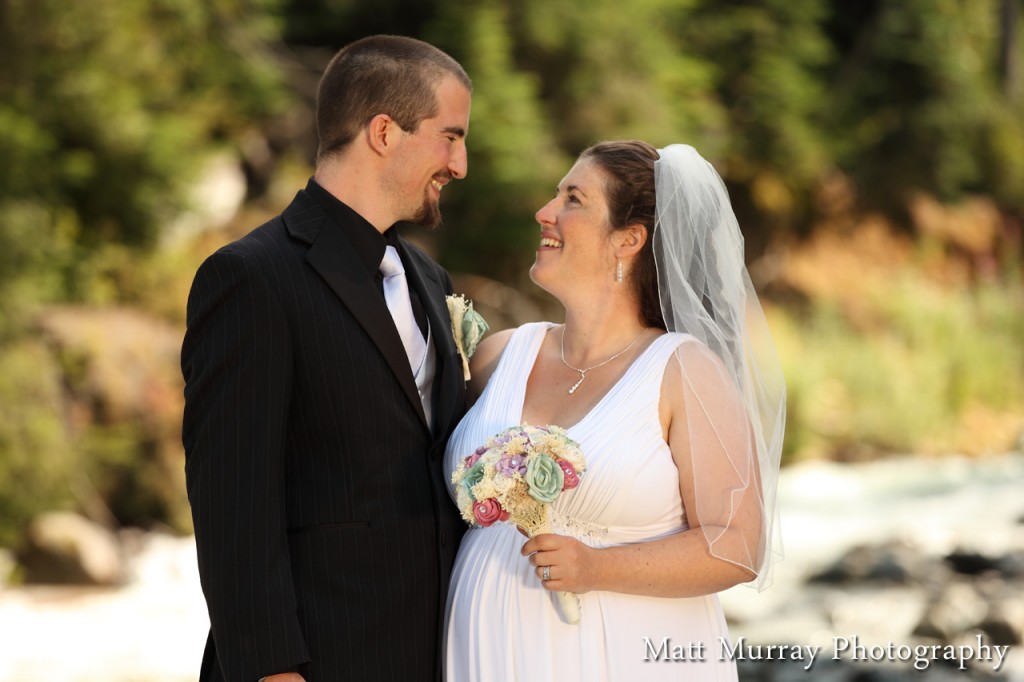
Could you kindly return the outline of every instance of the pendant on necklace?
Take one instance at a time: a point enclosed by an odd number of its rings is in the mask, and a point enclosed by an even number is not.
[[[583,382],[585,378],[585,372],[580,372],[580,379],[568,390],[568,394],[574,394],[579,387]]]

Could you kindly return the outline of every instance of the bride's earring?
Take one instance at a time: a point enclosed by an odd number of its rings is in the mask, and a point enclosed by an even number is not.
[[[623,275],[622,262],[621,258],[617,258],[616,277],[615,275],[616,282],[622,283],[623,279]]]

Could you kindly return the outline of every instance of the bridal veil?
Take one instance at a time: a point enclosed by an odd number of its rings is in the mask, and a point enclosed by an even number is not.
[[[775,497],[785,423],[786,399],[784,379],[762,309],[745,266],[743,239],[724,184],[715,169],[691,146],[677,144],[661,149],[655,167],[657,213],[653,241],[663,316],[669,331],[693,334],[702,344],[683,343],[676,352],[682,373],[696,508],[687,512],[691,524],[700,524],[712,555],[745,568],[757,575],[749,584],[761,590],[771,582],[772,564],[782,556]]]

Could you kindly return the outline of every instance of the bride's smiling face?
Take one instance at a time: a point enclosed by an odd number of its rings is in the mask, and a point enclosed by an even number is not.
[[[534,282],[557,297],[566,285],[576,288],[587,287],[592,283],[610,284],[613,280],[615,257],[610,237],[612,232],[609,222],[609,211],[605,192],[606,174],[596,162],[585,158],[574,165],[558,186],[556,196],[538,211],[535,217],[540,226],[540,242],[530,274]]]

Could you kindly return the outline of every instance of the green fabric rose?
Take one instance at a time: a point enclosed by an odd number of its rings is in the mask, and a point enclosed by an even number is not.
[[[563,489],[564,473],[559,465],[547,454],[541,454],[528,461],[525,479],[528,486],[528,494],[534,499],[542,503],[552,503]]]
[[[484,475],[484,465],[483,461],[479,460],[466,471],[460,483],[460,484],[471,500],[476,500],[472,493],[472,488],[481,481]]]
[[[461,321],[461,329],[465,355],[472,358],[480,341],[489,328],[489,326],[481,315],[473,309],[471,301],[468,305]]]

